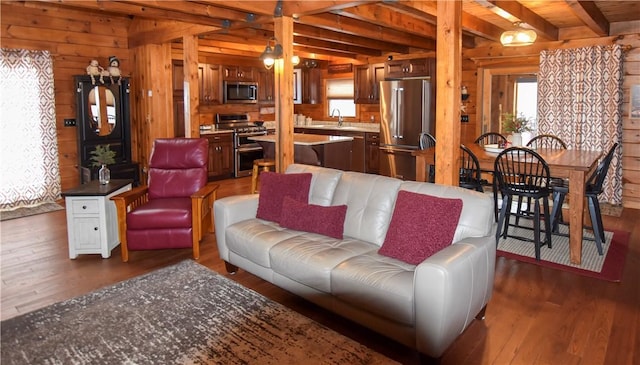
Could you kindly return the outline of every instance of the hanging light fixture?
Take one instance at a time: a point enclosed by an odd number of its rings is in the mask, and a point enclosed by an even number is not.
[[[521,22],[517,22],[513,24],[517,29],[510,30],[503,32],[500,38],[501,45],[509,47],[512,46],[525,46],[530,45],[534,43],[537,37],[536,32],[530,29],[523,28]]]
[[[259,58],[262,60],[265,67],[268,70],[272,68],[274,64],[276,59],[282,58],[283,50],[282,45],[278,43],[277,39],[275,37],[271,37],[267,42],[265,49]],[[291,57],[291,61],[293,65],[297,65],[301,62],[299,56],[295,55]],[[273,49],[271,45],[273,41]]]

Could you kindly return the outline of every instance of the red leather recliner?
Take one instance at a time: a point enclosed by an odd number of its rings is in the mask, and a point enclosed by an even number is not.
[[[115,203],[118,216],[119,235],[123,261],[128,262],[128,250],[141,250],[183,248],[193,247],[193,259],[199,259],[199,243],[205,229],[213,233],[213,208],[217,187],[207,183],[208,141],[203,138],[169,138],[155,140],[150,156],[147,186],[139,187],[111,198]]]

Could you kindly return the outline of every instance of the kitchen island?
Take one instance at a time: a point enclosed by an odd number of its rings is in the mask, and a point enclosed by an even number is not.
[[[294,162],[304,164],[320,166],[344,170],[351,170],[352,150],[353,137],[306,134],[302,134],[294,133]],[[261,136],[250,137],[249,139],[258,142],[263,147],[265,159],[275,159],[275,149],[276,135],[265,135]]]

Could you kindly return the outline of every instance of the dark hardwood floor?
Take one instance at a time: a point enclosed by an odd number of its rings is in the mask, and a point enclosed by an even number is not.
[[[640,210],[625,209],[620,218],[604,216],[605,229],[632,232],[622,283],[612,283],[498,257],[493,296],[488,306],[485,321],[474,321],[441,358],[441,364],[579,364],[583,365],[616,364],[640,364]],[[119,248],[114,249],[111,258],[103,259],[98,255],[81,255],[73,261],[68,258],[65,211],[59,211],[40,215],[0,222],[1,252],[1,320],[6,319],[190,258],[191,250],[175,250],[131,252],[129,263],[121,263]],[[211,233],[202,242],[200,263],[404,364],[418,363],[416,353],[396,343],[326,311],[241,270],[233,277],[227,274],[217,252],[215,237]],[[219,197],[245,193],[250,189],[250,178],[220,181]]]

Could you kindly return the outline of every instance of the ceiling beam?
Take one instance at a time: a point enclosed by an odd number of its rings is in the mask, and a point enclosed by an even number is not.
[[[131,31],[128,38],[129,47],[136,47],[148,44],[160,44],[173,41],[181,38],[186,35],[194,35],[215,30],[220,28],[209,26],[192,24],[175,21],[161,21],[163,20],[153,21],[139,18],[133,19],[133,23],[145,22],[147,26],[144,31],[136,32]],[[132,30],[136,28],[134,23],[131,28]]]
[[[518,22],[525,23],[524,27],[535,30],[538,35],[548,40],[554,41],[558,39],[559,32],[558,28],[533,12],[516,1],[494,0],[475,0],[480,4],[501,17],[508,20],[513,23]]]
[[[566,0],[566,2],[578,18],[587,25],[586,26],[599,36],[609,36],[610,24],[608,21],[593,1]]]
[[[360,5],[370,3],[378,2],[380,0],[371,1],[335,0],[327,1],[320,0],[322,1],[285,1],[283,4],[283,14],[294,17],[295,20],[302,16],[306,16],[349,8]]]
[[[330,30],[341,33],[356,35],[365,35],[370,38],[380,40],[386,42],[395,43],[426,50],[435,50],[435,40],[410,34],[405,32],[400,32],[395,30],[342,16],[333,14],[322,14],[311,16],[302,17],[297,21],[300,23]]]
[[[364,37],[335,32],[328,30],[308,25],[296,23],[294,26],[294,35],[298,35],[315,39],[325,40],[329,39],[333,42],[360,47],[378,49],[385,53],[409,53],[409,47],[402,45]]]

